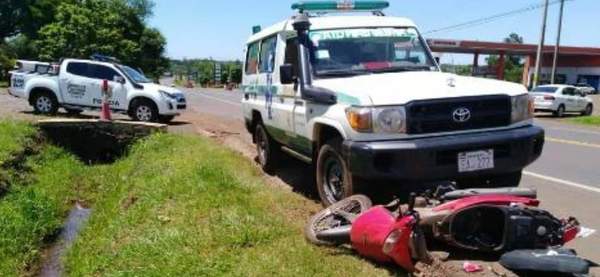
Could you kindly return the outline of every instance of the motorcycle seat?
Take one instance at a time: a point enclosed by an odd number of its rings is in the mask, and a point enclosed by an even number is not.
[[[467,197],[475,196],[488,195],[508,195],[528,198],[537,199],[537,190],[532,188],[511,188],[502,188],[480,189],[472,189],[456,190],[445,193],[441,197],[442,200],[449,201],[460,199]]]

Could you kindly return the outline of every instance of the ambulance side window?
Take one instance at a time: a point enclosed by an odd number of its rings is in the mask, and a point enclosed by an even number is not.
[[[273,36],[262,41],[261,46],[260,56],[260,60],[259,73],[271,73],[274,71],[275,55],[276,53],[277,37]]]
[[[259,49],[259,42],[254,42],[256,43],[253,43],[248,46],[246,62],[245,69],[245,74],[248,75],[257,74],[258,72]]]

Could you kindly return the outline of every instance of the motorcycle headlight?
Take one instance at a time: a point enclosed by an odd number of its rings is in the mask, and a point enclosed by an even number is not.
[[[382,251],[387,255],[388,255],[393,251],[394,247],[398,242],[402,234],[403,233],[399,230],[393,230],[388,236],[384,242],[383,248]]]
[[[159,90],[159,92],[161,95],[162,96],[168,99],[176,99],[176,97],[172,94],[169,93],[165,91]]]
[[[534,114],[534,103],[532,99],[529,94],[522,95],[511,97],[511,106],[512,110],[511,115],[511,123],[517,123],[526,120],[532,119]]]
[[[346,112],[347,117],[350,124],[353,129],[359,132],[369,132],[389,134],[400,133],[406,133],[406,115],[405,108],[401,106],[392,106],[390,107],[375,107],[371,108],[359,107],[352,107],[347,109]]]

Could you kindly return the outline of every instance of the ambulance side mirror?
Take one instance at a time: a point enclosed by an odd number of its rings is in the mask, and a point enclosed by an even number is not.
[[[291,84],[295,83],[296,77],[294,74],[293,69],[293,65],[291,64],[284,64],[280,66],[280,78],[281,84]]]

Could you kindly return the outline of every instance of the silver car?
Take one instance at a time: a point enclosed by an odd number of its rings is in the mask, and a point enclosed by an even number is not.
[[[530,93],[534,100],[535,112],[552,112],[557,117],[563,117],[567,113],[579,113],[582,115],[591,115],[593,112],[593,100],[586,95],[586,94],[576,87],[567,85],[546,85],[537,87]]]

